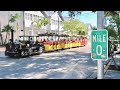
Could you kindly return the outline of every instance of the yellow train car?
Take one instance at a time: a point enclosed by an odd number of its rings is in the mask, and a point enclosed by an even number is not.
[[[81,35],[75,36],[64,35],[62,34],[63,35],[58,35],[54,33],[55,34],[51,33],[53,34],[47,34],[49,33],[45,34],[39,35],[40,38],[38,39],[43,42],[44,46],[45,50],[44,48],[45,52],[52,51],[54,51],[64,49],[68,49],[82,46],[83,42],[80,36]]]

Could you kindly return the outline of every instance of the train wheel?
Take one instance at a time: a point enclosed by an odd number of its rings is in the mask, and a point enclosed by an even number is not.
[[[21,56],[20,50],[17,55],[17,58],[20,58]]]
[[[28,55],[32,55],[33,53],[32,48],[29,48],[28,53]]]
[[[21,57],[24,57],[25,55],[25,51],[21,51]]]
[[[5,52],[5,56],[7,56],[8,55],[6,50]]]
[[[40,47],[39,50],[39,54],[43,53],[44,50],[43,47]]]
[[[25,56],[26,56],[30,55],[29,54],[27,50],[25,52],[24,50]]]

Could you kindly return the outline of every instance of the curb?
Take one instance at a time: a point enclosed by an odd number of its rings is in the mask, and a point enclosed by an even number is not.
[[[96,71],[94,72],[87,78],[85,79],[97,79],[97,72]]]

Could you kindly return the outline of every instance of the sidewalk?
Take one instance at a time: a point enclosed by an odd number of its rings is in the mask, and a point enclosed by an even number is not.
[[[120,79],[120,71],[114,70],[109,70],[108,68],[106,75],[105,74],[104,79]],[[97,76],[97,70],[95,70],[90,76],[90,77],[86,79],[96,79],[94,78],[98,79],[96,78]],[[115,57],[116,64],[119,66],[120,66],[120,54],[117,54]],[[111,65],[114,65],[113,61]]]
[[[0,47],[0,57],[5,57],[4,50],[5,52],[5,47]]]

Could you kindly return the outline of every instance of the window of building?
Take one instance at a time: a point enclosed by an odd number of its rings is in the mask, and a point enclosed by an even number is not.
[[[52,18],[50,21],[51,25],[52,23]]]
[[[34,15],[34,20],[36,20],[36,15]]]
[[[35,20],[39,19],[38,18],[37,14],[36,16],[35,14]]]
[[[35,20],[37,20],[37,15],[35,15]]]
[[[34,21],[34,15],[32,13],[32,21]]]
[[[38,21],[39,17],[37,14],[37,19]]]
[[[27,19],[30,20],[30,14],[28,12]]]
[[[33,22],[35,19],[35,15],[33,15]]]
[[[60,21],[61,26],[62,25],[62,21]]]
[[[51,24],[54,24],[54,20],[51,19]]]
[[[58,21],[56,19],[56,25],[58,25]]]
[[[25,13],[25,19],[27,19],[27,13]]]
[[[32,14],[30,14],[30,20],[32,20]]]
[[[52,24],[54,24],[54,20],[52,20]]]
[[[10,17],[14,16],[12,15],[14,14],[10,14]]]
[[[29,35],[31,36],[32,35],[32,31],[29,31]]]
[[[55,19],[53,24],[55,25],[56,24]]]
[[[39,19],[39,16],[37,16],[37,19]]]
[[[53,24],[55,25],[55,20],[53,20]]]
[[[56,20],[54,20],[54,25],[56,25]]]
[[[40,19],[43,19],[41,18],[43,17],[39,16]]]

